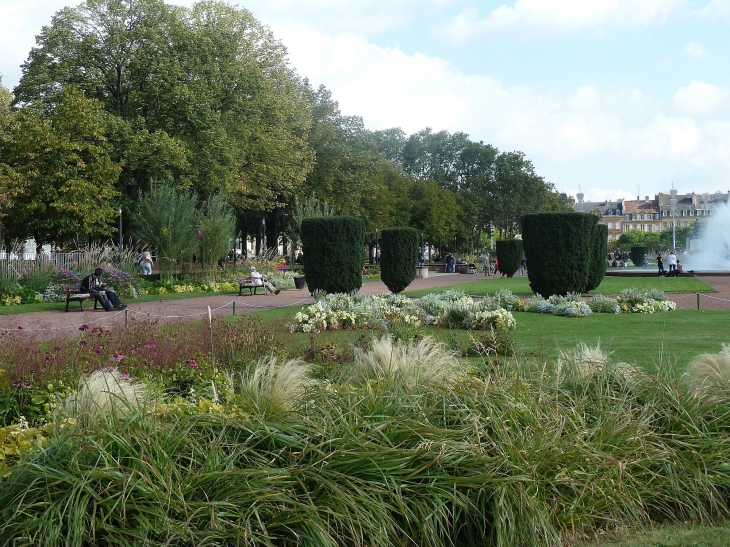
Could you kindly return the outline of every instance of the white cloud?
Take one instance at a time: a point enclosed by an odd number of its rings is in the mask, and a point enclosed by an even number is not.
[[[282,23],[294,23],[303,24],[318,31],[332,34],[339,33],[359,33],[378,34],[402,27],[408,24],[420,10],[426,9],[431,5],[438,6],[444,3],[436,0],[307,0],[248,0],[244,6],[251,11],[255,17],[261,20],[276,20]]]
[[[697,81],[693,81],[689,86],[680,88],[675,92],[674,99],[674,104],[677,109],[684,112],[699,115],[712,113],[717,110],[725,104],[728,98],[728,91],[722,89],[712,84]]]
[[[687,44],[684,48],[686,54],[692,57],[702,57],[706,56],[707,52],[701,45],[695,42],[692,42]]]
[[[512,4],[503,4],[493,10],[487,17],[479,18],[477,10],[471,7],[459,14],[447,27],[447,33],[456,39],[463,39],[496,29],[515,27],[530,27],[561,31],[572,31],[592,27],[606,25],[624,26],[647,25],[664,22],[670,15],[681,10],[686,4],[686,0],[603,0],[517,0]]]
[[[618,164],[646,167],[647,162],[671,162],[675,169],[693,169],[698,166],[724,168],[730,165],[730,120],[721,116],[709,124],[701,121],[708,112],[719,112],[727,96],[727,92],[708,83],[694,82],[676,91],[673,103],[652,98],[635,89],[607,90],[592,84],[580,85],[567,95],[557,96],[534,87],[509,85],[486,74],[467,75],[445,60],[420,54],[409,55],[398,49],[385,49],[369,42],[365,37],[351,34],[324,36],[300,27],[275,28],[276,36],[282,36],[291,53],[292,64],[315,85],[323,83],[330,89],[345,114],[362,116],[368,129],[399,127],[409,134],[428,126],[435,130],[464,131],[474,140],[483,140],[503,150],[523,150],[536,165],[566,166],[578,165],[592,176],[595,172],[625,169]],[[637,176],[626,167],[630,177]],[[615,199],[620,192],[610,192]]]
[[[730,15],[730,0],[710,0],[700,11],[700,15],[711,17],[718,17]]]

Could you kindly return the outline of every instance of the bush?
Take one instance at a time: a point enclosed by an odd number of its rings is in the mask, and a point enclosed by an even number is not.
[[[643,257],[650,252],[650,247],[636,245],[631,247],[630,252],[630,257],[634,265],[638,267],[643,265]]]
[[[302,241],[304,273],[307,281],[307,286],[311,293],[320,290],[330,293],[349,293],[358,290],[362,284],[362,251],[364,244],[365,228],[364,221],[357,217],[330,217],[308,218],[302,221],[301,236]]]
[[[498,240],[496,243],[496,250],[498,261],[498,268],[499,272],[505,274],[509,278],[513,277],[514,273],[519,269],[524,254],[522,240],[516,239],[510,240]]]
[[[584,292],[588,284],[589,267],[593,249],[593,235],[596,217],[585,213],[563,212],[561,213],[542,213],[526,215],[522,219],[524,251],[529,265],[528,274],[531,288],[535,293],[545,295],[563,295],[569,292]]]
[[[381,240],[381,279],[392,293],[398,294],[405,289],[415,278],[419,252],[419,234],[415,229],[406,227],[393,227],[382,230]]]
[[[605,276],[606,269],[608,228],[603,224],[597,221],[593,231],[593,246],[588,277],[588,282],[585,291],[590,291],[596,289],[600,284]]]

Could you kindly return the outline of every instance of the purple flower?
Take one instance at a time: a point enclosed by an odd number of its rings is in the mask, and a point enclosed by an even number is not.
[[[123,378],[129,378],[130,376],[131,375],[127,372],[124,372],[122,375]]]
[[[198,365],[195,359],[193,358],[189,358],[187,361],[188,365],[193,368],[197,367]]]
[[[111,365],[107,367],[106,370],[110,372],[114,371],[116,367]]]
[[[101,353],[101,350],[98,348],[94,348],[94,353],[99,354]]]
[[[120,353],[119,353],[110,357],[110,360],[119,362],[126,358],[126,356]]]
[[[86,324],[84,324],[79,327],[79,330],[84,331],[88,330],[89,328],[90,327]]]
[[[18,326],[18,330],[23,330],[23,327],[22,326]]]

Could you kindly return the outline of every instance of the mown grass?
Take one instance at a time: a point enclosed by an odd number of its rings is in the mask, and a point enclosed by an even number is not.
[[[610,295],[617,294],[624,289],[634,287],[641,289],[657,288],[669,293],[715,292],[713,288],[697,278],[687,277],[676,278],[632,277],[605,277],[599,287],[588,294],[601,294]],[[421,289],[404,292],[409,296],[417,297],[433,292],[443,290],[459,290],[474,296],[484,296],[488,294],[492,294],[501,289],[509,289],[514,294],[520,296],[532,296],[534,292],[530,289],[528,276],[508,278],[487,278],[477,275],[473,282],[455,284],[450,286],[444,286],[437,289]]]

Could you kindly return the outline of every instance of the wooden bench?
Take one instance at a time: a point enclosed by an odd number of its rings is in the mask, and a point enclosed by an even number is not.
[[[261,288],[263,290],[263,294],[266,295],[267,293],[266,287],[263,285],[255,285],[251,283],[250,279],[239,279],[239,296],[243,295],[242,293],[244,289],[248,289],[250,295],[255,295],[257,289]]]
[[[66,303],[65,312],[69,311],[69,303],[73,301],[79,301],[81,311],[84,311],[83,304],[84,300],[91,299],[95,297],[89,293],[81,291],[80,285],[63,285],[62,288],[66,296]],[[98,309],[98,301],[94,300],[94,310]]]

